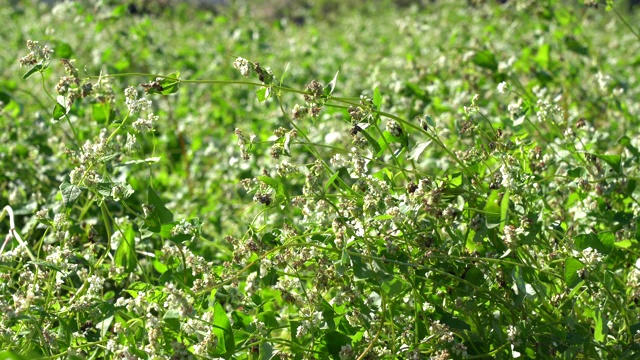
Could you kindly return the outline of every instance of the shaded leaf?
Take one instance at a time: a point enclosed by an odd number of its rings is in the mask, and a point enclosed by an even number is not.
[[[582,44],[572,36],[566,36],[564,39],[565,44],[569,50],[575,53],[585,56],[589,56],[589,51],[587,47]]]
[[[54,51],[54,55],[58,58],[65,59],[69,59],[73,57],[73,50],[70,45],[64,42],[57,40],[56,42],[55,40]]]
[[[603,160],[610,166],[619,174],[622,174],[622,167],[621,156],[619,155],[610,155],[594,154],[590,154],[592,155]]]
[[[261,176],[256,177],[271,188],[276,192],[276,199],[280,202],[289,202],[289,195],[285,188],[284,183],[279,180],[275,178],[268,176]]]
[[[428,141],[418,143],[409,153],[407,159],[410,160],[417,160],[427,147],[431,144],[432,140],[428,140]]]
[[[488,50],[484,50],[475,54],[472,59],[472,62],[480,67],[496,72],[498,69],[498,63],[494,54]]]
[[[116,251],[114,258],[114,261],[117,266],[122,267],[129,273],[134,271],[136,267],[137,263],[137,256],[135,250],[135,232],[131,226],[126,227],[128,228],[122,229],[124,233]]]
[[[577,259],[572,257],[568,257],[570,258],[565,259],[565,272],[564,276],[567,287],[572,288],[578,284],[581,280],[579,276],[578,271],[584,268],[584,265]]]
[[[65,206],[70,207],[73,205],[82,192],[82,188],[76,185],[74,185],[68,182],[64,182],[60,185],[60,189]]]

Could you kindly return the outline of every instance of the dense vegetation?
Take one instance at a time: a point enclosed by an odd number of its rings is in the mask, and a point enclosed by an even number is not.
[[[515,0],[505,2],[442,1],[404,4],[324,1],[301,7],[284,1],[277,12],[237,5],[206,11],[185,6],[144,8],[109,2],[60,3],[52,7],[40,2],[0,2],[2,50],[0,54],[0,163],[0,233],[6,237],[0,253],[0,359],[139,359],[400,359],[557,358],[636,359],[640,350],[640,166],[640,110],[637,69],[640,62],[637,17],[621,3]]]

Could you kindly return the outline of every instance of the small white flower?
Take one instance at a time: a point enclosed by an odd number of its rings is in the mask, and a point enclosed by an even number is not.
[[[505,93],[508,89],[508,84],[504,81],[500,83],[499,84],[497,88],[498,92],[502,94],[503,93]]]

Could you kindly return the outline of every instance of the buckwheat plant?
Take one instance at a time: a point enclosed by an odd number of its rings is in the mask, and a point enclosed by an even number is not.
[[[503,5],[474,2],[431,4],[438,12],[416,6],[383,10],[365,5],[351,17],[327,15],[326,26],[307,13],[310,24],[292,26],[285,17],[274,22],[241,20],[249,9],[230,7],[226,15],[175,8],[175,25],[162,8],[75,3],[23,10],[22,16],[43,18],[40,41],[30,40],[11,66],[27,68],[19,83],[0,82],[3,123],[7,128],[1,149],[3,207],[0,230],[7,235],[0,251],[0,341],[2,358],[217,359],[315,359],[636,358],[640,350],[639,190],[638,79],[628,58],[640,38],[613,1],[603,10],[595,3],[511,1]],[[617,38],[589,30],[603,28]]]

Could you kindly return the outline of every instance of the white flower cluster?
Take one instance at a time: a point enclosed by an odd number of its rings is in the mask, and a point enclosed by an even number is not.
[[[238,57],[234,62],[233,64],[234,68],[238,69],[242,75],[246,77],[249,75],[250,69],[250,65],[249,61],[241,57]]]

